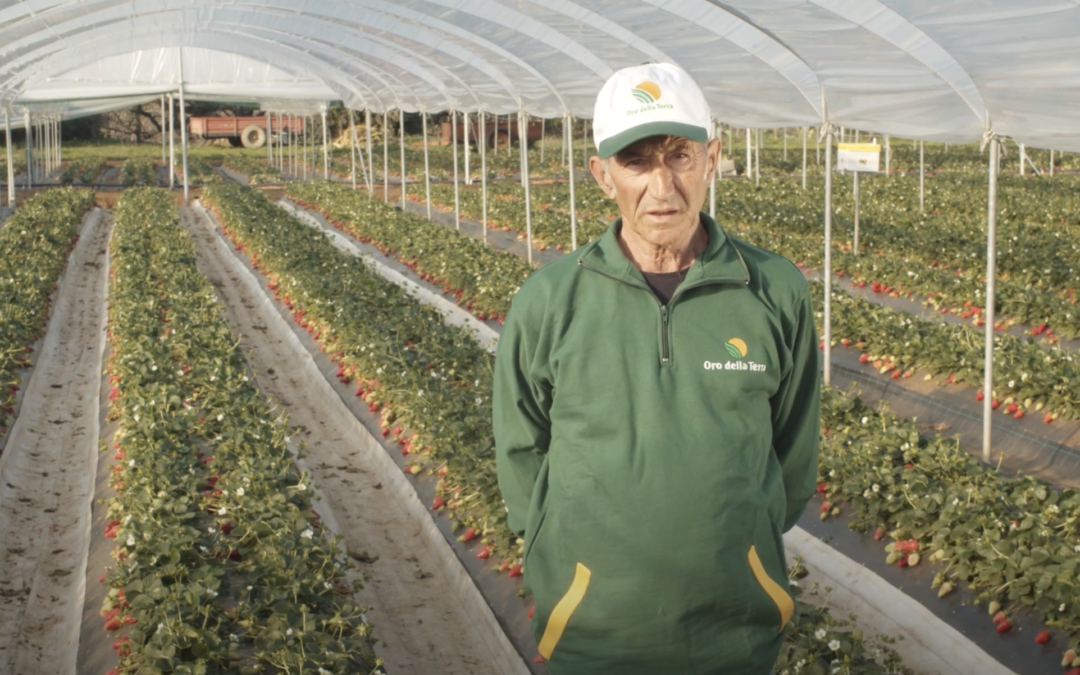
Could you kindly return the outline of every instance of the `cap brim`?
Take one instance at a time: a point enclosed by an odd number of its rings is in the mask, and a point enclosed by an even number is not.
[[[701,143],[706,143],[708,139],[708,132],[706,128],[683,123],[666,121],[646,123],[633,127],[602,141],[599,145],[598,154],[601,159],[607,159],[632,144],[644,138],[655,136],[677,136]]]

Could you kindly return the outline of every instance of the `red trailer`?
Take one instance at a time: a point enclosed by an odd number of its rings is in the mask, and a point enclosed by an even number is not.
[[[227,138],[235,147],[259,148],[265,146],[267,131],[267,116],[228,117],[213,116],[205,117],[190,117],[188,124],[189,135],[193,138]],[[275,134],[291,130],[302,130],[303,118],[298,116],[279,116],[271,113],[270,118],[271,127],[270,132]]]
[[[497,128],[491,116],[486,121],[484,130],[489,148],[505,148],[510,142],[517,143],[519,139],[518,125],[516,115],[509,116],[499,115]],[[543,126],[541,120],[532,120],[527,123],[526,138],[529,147],[542,138]],[[469,142],[476,146],[480,133],[480,123],[475,115],[469,115]],[[440,145],[450,145],[452,141],[452,131],[449,120],[442,122],[440,126]],[[459,119],[457,126],[458,142],[463,143],[465,138],[464,134],[465,130],[464,121]]]

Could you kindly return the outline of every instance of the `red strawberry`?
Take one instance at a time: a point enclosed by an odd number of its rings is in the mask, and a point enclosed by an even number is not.
[[[1018,405],[1015,403],[1010,403],[1005,409],[1006,413],[1011,414],[1015,413],[1018,409]]]
[[[1045,630],[1038,633],[1034,640],[1036,644],[1043,645],[1049,643],[1051,640],[1051,636],[1049,632]]]
[[[1000,403],[996,398],[992,400],[991,408],[996,410],[1000,405]]]
[[[817,485],[816,491],[819,493],[825,493],[827,488],[827,484],[826,482],[822,482]]]
[[[825,513],[831,508],[831,504],[830,503],[826,501],[827,502],[823,502],[819,510],[819,513]]]
[[[106,622],[105,626],[105,630],[110,631],[118,630],[122,627],[122,623],[118,617],[113,617]]]
[[[1044,423],[1048,424],[1053,422],[1054,418],[1052,413],[1047,413],[1044,417]]]
[[[509,571],[508,576],[513,577],[521,576],[522,572],[522,568],[521,564],[514,564]]]
[[[864,364],[868,362],[869,361],[869,357],[867,354],[863,353],[859,358],[859,362]]]
[[[984,399],[984,392],[980,390],[980,391],[977,392],[976,396],[976,400],[979,401],[983,401]]]
[[[1003,611],[999,611],[992,617],[992,621],[996,624],[1008,619]]]
[[[879,541],[883,539],[885,535],[885,531],[882,527],[878,527],[875,532],[874,538]]]
[[[230,560],[238,562],[242,560],[242,555],[239,551],[235,549],[230,549],[228,556]]]
[[[226,535],[230,534],[234,527],[230,520],[221,525],[221,532]]]
[[[491,554],[491,546],[487,545],[480,550],[476,555],[476,558],[481,559],[488,559]]]
[[[436,496],[433,501],[431,508],[431,510],[438,510],[442,508],[445,504],[444,499],[440,496]]]
[[[533,662],[538,664],[543,663],[544,663],[545,660],[543,656],[539,654],[535,655],[537,656],[534,656]],[[1080,669],[1077,670],[1080,671]]]
[[[459,541],[466,542],[470,541],[478,537],[478,535],[474,527],[469,527],[458,539]]]
[[[998,623],[996,627],[996,632],[1000,633],[1004,633],[1010,631],[1012,626],[1011,622],[1006,619]]]
[[[1024,411],[1022,410],[1018,410],[1014,413],[1013,417],[1016,419],[1020,419],[1024,417]]]

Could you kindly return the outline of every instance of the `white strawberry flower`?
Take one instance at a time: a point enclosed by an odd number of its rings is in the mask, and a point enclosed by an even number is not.
[[[839,651],[841,644],[839,641],[834,639],[835,640],[830,641],[828,645],[831,650],[835,651]]]
[[[862,425],[866,425],[868,422],[869,421],[869,417],[868,416],[864,416],[863,418],[862,416],[861,423]]]
[[[827,633],[825,629],[820,628],[815,631],[815,636],[818,640],[822,640],[826,637]]]
[[[291,636],[293,634],[293,630],[294,629],[291,628],[287,629],[286,634],[287,636]]]
[[[209,526],[208,531],[211,534],[215,534],[216,532],[216,528],[214,527],[210,527]]]
[[[236,495],[240,497],[244,496],[245,492],[244,488],[242,487],[241,487],[236,490]]]
[[[302,538],[312,539],[313,535],[313,530],[309,528],[304,530],[301,534]]]
[[[131,547],[135,546],[136,542],[133,536],[134,535],[129,535],[126,541],[126,546]]]
[[[224,416],[222,415],[224,414],[219,413],[218,417],[217,415],[217,420],[220,421],[222,421]]]
[[[227,511],[225,507],[222,507],[218,509],[217,514],[222,516],[226,515]]]

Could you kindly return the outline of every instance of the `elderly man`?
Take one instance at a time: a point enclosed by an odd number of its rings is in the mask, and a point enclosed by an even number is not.
[[[794,525],[814,491],[819,430],[819,370],[816,332],[804,277],[787,259],[733,238],[700,210],[718,163],[719,140],[710,140],[710,113],[702,91],[681,68],[666,64],[650,64],[617,71],[602,88],[595,107],[594,130],[598,153],[589,163],[598,184],[618,205],[621,215],[601,238],[535,273],[517,293],[502,334],[496,358],[494,416],[499,481],[512,529],[525,539],[525,581],[536,602],[533,626],[540,652],[554,675],[768,675],[794,611],[781,535]]]

